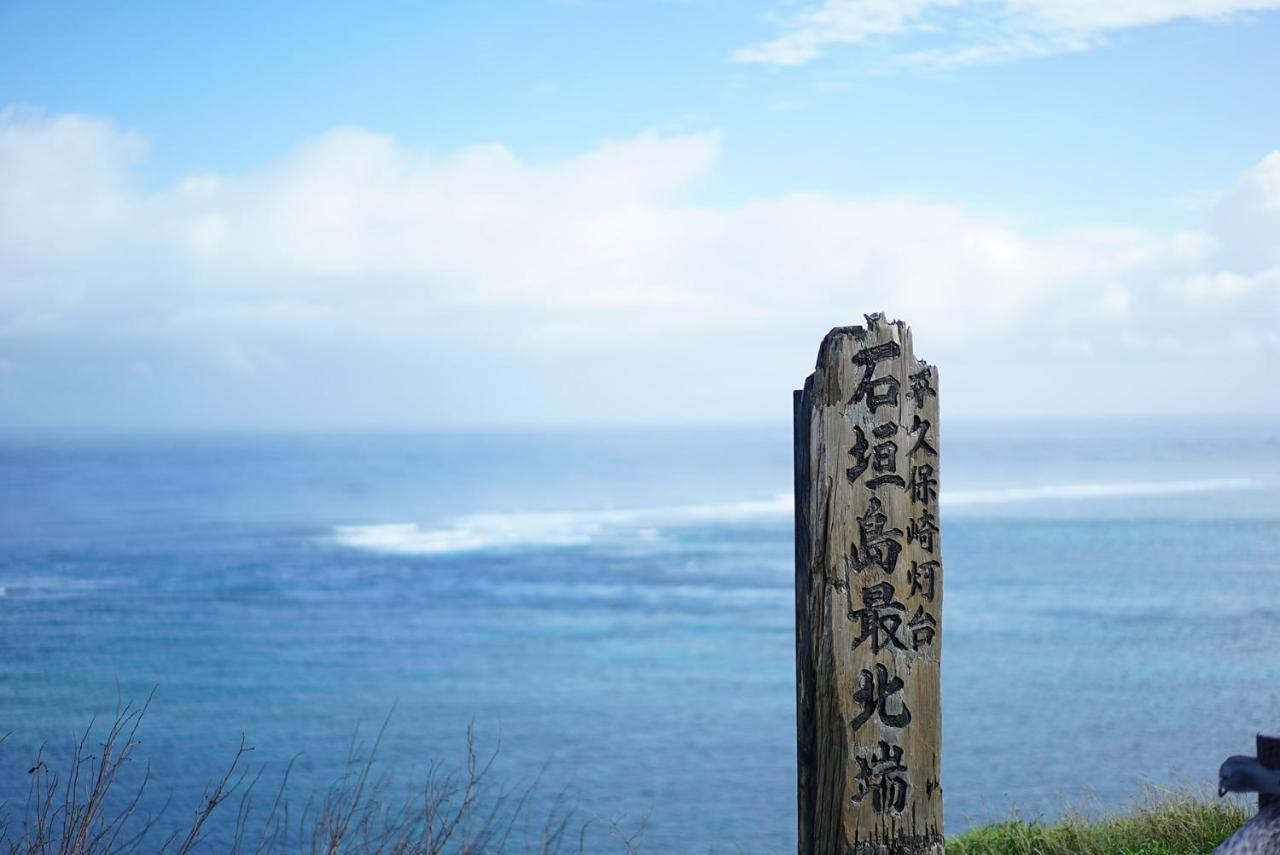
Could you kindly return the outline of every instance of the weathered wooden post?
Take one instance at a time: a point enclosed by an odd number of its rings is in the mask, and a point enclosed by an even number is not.
[[[803,855],[910,855],[943,852],[940,686],[942,567],[938,522],[939,434],[937,370],[914,357],[910,329],[875,314],[866,316],[867,326],[834,328],[822,342],[815,371],[794,398],[796,526],[796,602],[799,852]]]

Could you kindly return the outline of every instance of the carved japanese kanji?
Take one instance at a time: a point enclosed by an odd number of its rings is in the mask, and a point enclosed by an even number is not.
[[[938,371],[914,356],[911,332],[905,324],[870,315],[865,326],[836,328],[823,340],[815,371],[795,400],[797,700],[799,851],[804,855],[942,854],[940,660],[942,643],[943,561],[941,546]]]

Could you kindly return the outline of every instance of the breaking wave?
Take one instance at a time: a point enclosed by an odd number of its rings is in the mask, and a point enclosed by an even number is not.
[[[943,504],[956,506],[1029,502],[1039,501],[1176,495],[1209,492],[1226,492],[1253,489],[1256,485],[1252,480],[1244,478],[1193,480],[1165,482],[1128,482],[1039,486],[990,489],[943,491],[940,499]]]
[[[522,547],[556,547],[577,546],[606,541],[638,543],[660,539],[664,530],[714,525],[787,520],[794,511],[790,494],[780,494],[771,499],[713,504],[619,510],[491,513],[467,515],[452,520],[444,527],[424,527],[412,522],[335,526],[332,540],[347,547],[388,554],[431,555]],[[1257,483],[1245,478],[1182,481],[1094,483],[942,491],[940,499],[945,507],[957,507],[1069,500],[1164,496],[1255,489]]]
[[[603,540],[652,540],[658,538],[662,529],[679,528],[716,523],[726,524],[785,518],[793,512],[792,496],[783,494],[767,500],[643,509],[566,512],[528,512],[476,514],[459,517],[443,528],[424,528],[415,523],[398,523],[367,525],[342,525],[335,527],[334,539],[342,545],[393,554],[437,554],[521,546],[575,546]]]

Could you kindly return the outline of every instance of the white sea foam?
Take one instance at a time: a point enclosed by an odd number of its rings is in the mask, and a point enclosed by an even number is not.
[[[784,520],[794,512],[790,494],[780,494],[771,499],[715,504],[591,511],[487,513],[462,516],[441,527],[424,527],[412,522],[365,525],[339,525],[334,528],[333,540],[344,546],[388,554],[427,555],[522,547],[580,546],[604,541],[638,543],[660,539],[665,531],[711,524],[731,524]],[[951,507],[1130,497],[1149,497],[1255,489],[1257,483],[1245,478],[1153,482],[1088,483],[942,491],[941,504]]]
[[[784,518],[792,513],[793,504],[790,495],[783,494],[771,499],[715,504],[632,509],[566,512],[524,512],[477,514],[460,517],[441,528],[424,528],[416,523],[397,523],[366,525],[341,525],[334,528],[334,540],[345,546],[392,554],[438,554],[522,546],[573,546],[604,540],[656,540],[664,530],[713,523],[735,523]]]
[[[940,497],[941,504],[958,506],[988,504],[1003,504],[1042,501],[1177,495],[1210,492],[1226,492],[1252,489],[1257,485],[1246,477],[1225,479],[1192,480],[1163,482],[1136,482],[1092,483],[987,489],[943,491]]]

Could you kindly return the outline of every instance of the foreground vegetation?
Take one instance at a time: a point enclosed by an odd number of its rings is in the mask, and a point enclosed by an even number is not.
[[[264,793],[264,767],[251,772],[248,762],[252,749],[242,744],[219,780],[210,782],[201,801],[182,823],[164,822],[165,810],[152,814],[141,810],[150,775],[134,766],[139,730],[148,706],[120,705],[110,726],[96,733],[92,724],[72,747],[69,760],[51,768],[42,751],[29,767],[29,793],[23,805],[0,804],[0,855],[79,855],[132,852],[161,853],[229,852],[382,853],[479,855],[483,853],[638,852],[643,820],[626,828],[616,820],[579,818],[567,793],[535,799],[538,782],[514,792],[488,782],[497,750],[481,758],[469,731],[464,763],[453,772],[431,764],[424,779],[406,788],[379,771],[378,751],[386,725],[366,748],[353,738],[342,775],[325,792],[311,794],[300,804],[289,796],[289,769]],[[947,855],[1187,855],[1210,852],[1249,818],[1253,806],[1246,800],[1219,800],[1185,791],[1153,790],[1126,814],[1096,820],[1074,813],[1052,824],[1018,818],[972,829],[947,841]]]
[[[92,723],[74,744],[66,761],[51,764],[42,748],[25,772],[30,781],[23,805],[0,804],[0,852],[15,855],[93,855],[100,853],[299,853],[393,853],[411,855],[503,853],[636,852],[644,821],[623,824],[606,818],[581,818],[567,790],[544,798],[537,792],[539,781],[514,791],[489,781],[498,749],[480,756],[472,730],[468,730],[465,761],[453,771],[431,763],[424,777],[407,785],[381,770],[378,754],[387,723],[367,746],[354,736],[341,776],[326,789],[299,801],[289,793],[290,764],[265,793],[264,768],[250,769],[251,749],[243,741],[220,778],[207,784],[201,803],[178,812],[190,819],[169,821],[168,804],[153,814],[144,809],[150,774],[134,757],[149,702],[138,707],[121,702],[109,727],[97,730]]]
[[[1150,790],[1146,800],[1134,806],[1125,814],[1092,821],[1074,813],[1053,824],[1021,820],[1016,816],[1005,822],[975,828],[948,841],[947,855],[1198,855],[1211,852],[1245,822],[1253,812],[1246,801],[1203,798],[1191,792]]]

